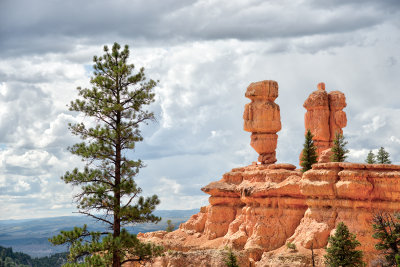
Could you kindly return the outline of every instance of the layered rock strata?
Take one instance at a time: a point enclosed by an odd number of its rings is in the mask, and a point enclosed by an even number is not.
[[[202,208],[200,212],[194,215],[177,230],[171,233],[161,231],[139,235],[140,238],[160,244],[169,249],[185,252],[222,250],[226,245],[240,252],[240,260],[244,266],[309,266],[312,246],[318,258],[318,262],[322,264],[328,237],[333,234],[334,230],[339,222],[344,222],[361,243],[360,249],[364,251],[364,260],[370,265],[379,256],[374,247],[376,240],[372,238],[372,216],[379,211],[392,213],[400,210],[400,166],[396,165],[342,163],[315,163],[312,169],[302,174],[289,164],[255,165],[234,169],[223,175],[222,179],[205,186],[202,190],[210,195],[210,205]],[[186,266],[184,265],[167,265],[176,260],[173,256],[169,261],[165,258],[155,265],[149,266]],[[294,252],[285,247],[287,242],[294,243],[298,249]]]
[[[392,213],[400,210],[400,166],[396,165],[375,164],[331,163],[314,164],[312,170],[305,172],[299,184],[301,192],[306,198],[307,210],[294,235],[287,240],[307,249],[313,248],[317,249],[326,247],[328,236],[332,234],[338,223],[343,222],[348,226],[350,231],[355,234],[361,245],[360,249],[364,251],[366,263],[370,263],[377,258],[377,252],[374,247],[377,242],[373,238],[372,219],[374,214],[380,211]]]
[[[303,105],[306,110],[304,121],[305,125],[305,133],[309,129],[313,135],[314,144],[316,145],[318,155],[321,155],[321,152],[331,147],[333,143],[336,133],[343,133],[342,129],[347,125],[347,119],[346,114],[343,110],[346,106],[346,102],[345,95],[339,91],[326,92],[324,83],[319,83],[316,91],[312,92]]]
[[[221,249],[228,246],[236,250],[245,251],[249,261],[256,261],[260,260],[262,253],[281,247],[294,232],[306,210],[305,199],[300,191],[299,182],[301,178],[301,172],[295,170],[295,166],[290,164],[273,164],[269,165],[252,165],[240,168],[236,168],[225,174],[221,180],[205,186],[202,190],[210,195],[209,201],[210,205],[202,208],[200,212],[194,215],[185,223],[180,225],[179,230],[172,233],[160,232],[142,234],[138,237],[161,244],[168,248],[183,251],[202,249]]]
[[[244,130],[252,133],[251,136],[251,145],[259,155],[258,161],[264,164],[276,163],[276,155],[275,151],[277,146],[277,141],[278,137],[276,133],[281,130],[280,111],[279,105],[273,102],[278,96],[278,84],[276,81],[268,80],[263,81],[252,83],[248,86],[245,96],[251,100],[251,103],[246,104],[243,116],[244,120]]]

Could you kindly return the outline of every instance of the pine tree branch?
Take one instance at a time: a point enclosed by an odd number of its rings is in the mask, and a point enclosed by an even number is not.
[[[136,193],[132,196],[131,196],[129,200],[122,208],[125,208],[130,205],[130,204],[135,197],[136,199],[137,194]]]

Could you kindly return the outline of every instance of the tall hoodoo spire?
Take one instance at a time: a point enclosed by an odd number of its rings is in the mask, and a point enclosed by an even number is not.
[[[320,82],[317,86],[317,90],[311,93],[304,103],[303,107],[307,110],[304,121],[305,125],[305,133],[309,129],[313,135],[314,142],[317,147],[317,152],[320,157],[321,152],[331,147],[336,133],[342,134],[343,132],[342,128],[346,127],[347,121],[346,113],[342,110],[346,107],[346,99],[344,94],[339,91],[332,91],[328,93],[325,89],[325,84]]]
[[[243,116],[244,120],[244,130],[252,133],[251,136],[251,145],[259,154],[258,161],[264,164],[271,164],[276,162],[276,151],[278,135],[276,133],[281,129],[280,112],[280,108],[274,101],[278,96],[278,84],[276,81],[268,80],[252,83],[248,87],[245,96],[251,100],[251,103],[246,104]]]

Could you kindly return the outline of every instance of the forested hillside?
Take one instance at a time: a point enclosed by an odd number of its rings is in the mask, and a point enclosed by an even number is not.
[[[13,252],[12,248],[7,248],[0,246],[0,267],[55,267],[62,266],[62,264],[66,262],[67,253],[59,253],[52,255],[48,257],[36,258],[32,258],[27,254],[20,252]]]
[[[48,239],[62,230],[69,230],[73,228],[73,225],[82,225],[86,224],[91,225],[91,229],[102,231],[105,226],[85,216],[64,216],[62,217],[18,220],[0,220],[0,246],[7,247],[12,247],[14,251],[20,251],[28,254],[32,257],[42,257],[67,251],[66,246],[54,246],[49,243]],[[198,209],[191,210],[159,210],[154,213],[164,219],[157,224],[147,223],[149,224],[136,224],[127,227],[128,231],[132,233],[145,232],[163,230],[167,229],[167,220],[171,220],[172,224],[177,228],[179,224],[188,220],[190,216],[198,212]]]

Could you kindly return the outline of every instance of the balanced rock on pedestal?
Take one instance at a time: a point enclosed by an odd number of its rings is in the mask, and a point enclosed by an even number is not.
[[[280,112],[280,108],[274,101],[278,96],[278,82],[270,80],[266,80],[264,81],[256,82],[249,85],[245,94],[247,98],[251,99],[251,103],[246,104],[243,116],[244,120],[244,131],[252,132],[250,145],[259,153],[258,161],[264,164],[271,164],[276,162],[276,151],[278,137],[276,133],[281,129]]]

